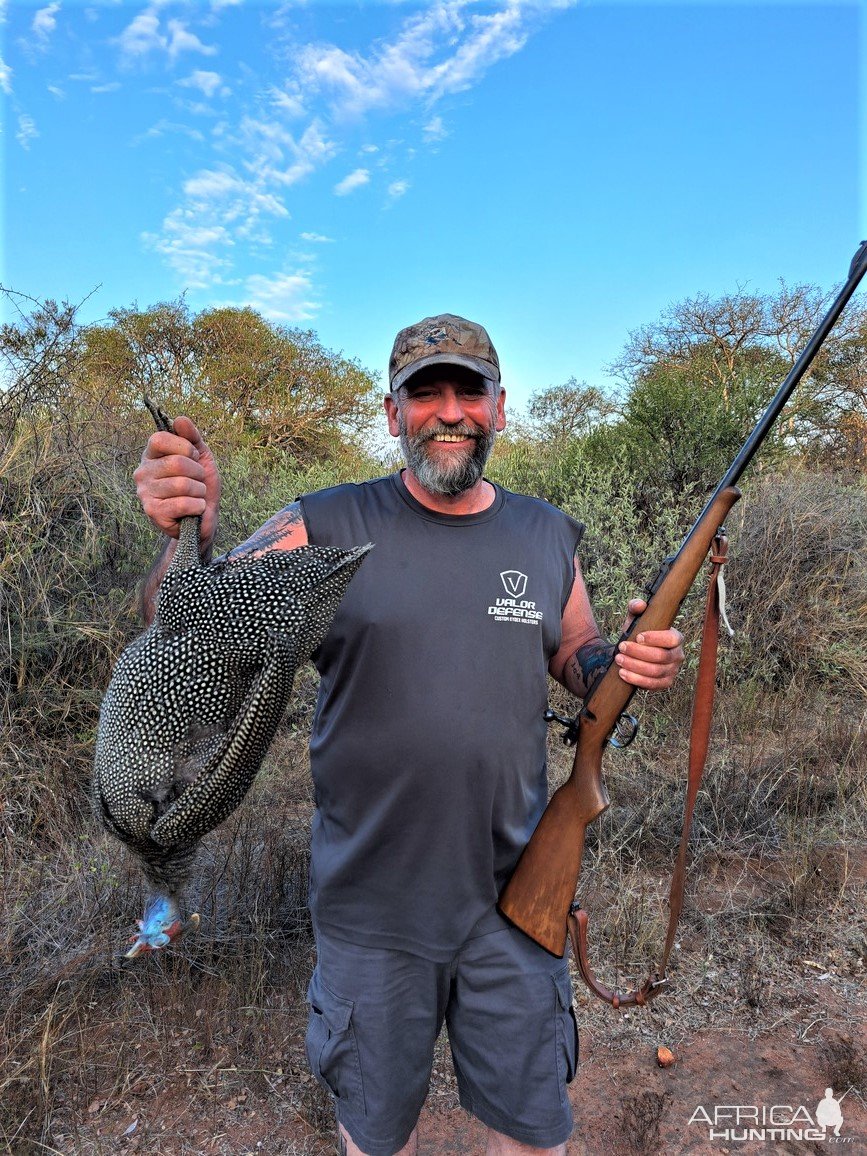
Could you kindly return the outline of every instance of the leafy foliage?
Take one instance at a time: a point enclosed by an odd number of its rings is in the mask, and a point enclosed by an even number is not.
[[[720,408],[737,419],[762,408],[796,360],[832,298],[811,286],[787,287],[782,281],[777,294],[759,295],[740,291],[713,300],[704,294],[670,306],[657,321],[632,333],[614,369],[632,392],[659,373],[683,372],[698,393],[717,396]],[[771,443],[771,449],[784,445],[788,452],[830,464],[864,467],[865,367],[867,309],[856,301],[850,302],[791,401]]]
[[[595,426],[605,421],[617,412],[616,404],[600,389],[579,382],[573,377],[563,384],[533,393],[528,404],[529,428],[533,437],[559,446],[572,439],[589,433]]]
[[[240,448],[278,451],[306,464],[325,459],[360,464],[364,442],[378,408],[372,375],[353,361],[323,349],[312,332],[272,325],[250,308],[217,308],[192,316],[183,300],[155,306],[147,310],[119,309],[111,311],[109,325],[87,328],[82,366],[85,379],[131,408],[138,405],[143,392],[157,396],[166,412],[187,413],[226,454]]]

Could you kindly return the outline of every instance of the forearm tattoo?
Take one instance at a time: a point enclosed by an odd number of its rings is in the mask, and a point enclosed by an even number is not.
[[[609,667],[613,658],[615,650],[614,644],[595,642],[580,647],[570,660],[569,669],[572,677],[573,689],[583,699],[590,693]]]
[[[295,501],[280,511],[267,521],[245,542],[229,551],[226,557],[231,560],[246,556],[258,557],[265,553],[281,540],[290,534],[293,529],[303,523],[300,503]]]

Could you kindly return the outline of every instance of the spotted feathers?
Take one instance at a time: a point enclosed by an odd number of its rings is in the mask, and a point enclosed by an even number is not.
[[[97,737],[92,795],[95,811],[107,829],[135,852],[151,885],[172,895],[182,887],[192,867],[197,841],[231,814],[251,786],[288,702],[296,669],[324,639],[345,588],[370,547],[348,550],[314,546],[221,560],[206,566],[198,562],[198,519],[183,519],[179,547],[160,588],[154,624],[121,653],[102,704]]]

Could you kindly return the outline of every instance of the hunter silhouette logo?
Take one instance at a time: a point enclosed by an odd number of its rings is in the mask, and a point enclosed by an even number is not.
[[[522,597],[525,593],[527,581],[527,576],[519,571],[515,570],[501,572],[500,576],[507,594],[511,597],[516,598]]]
[[[839,1137],[843,1120],[843,1116],[840,1101],[833,1096],[833,1088],[829,1087],[825,1089],[825,1096],[818,1104],[815,1114],[817,1126],[827,1133],[828,1129],[832,1129],[834,1137]]]

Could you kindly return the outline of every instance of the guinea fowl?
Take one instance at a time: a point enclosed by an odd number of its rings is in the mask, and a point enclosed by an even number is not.
[[[193,869],[198,841],[233,813],[249,789],[272,740],[290,696],[295,672],[324,639],[345,589],[371,546],[350,550],[313,546],[200,562],[199,517],[187,517],[181,520],[178,546],[159,589],[154,623],[120,655],[102,703],[97,736],[92,793],[94,809],[103,825],[137,856],[152,892],[128,957],[159,949],[199,923],[199,916],[182,919],[179,897]],[[159,429],[173,429],[167,416],[146,401]]]

